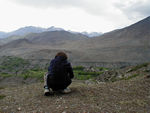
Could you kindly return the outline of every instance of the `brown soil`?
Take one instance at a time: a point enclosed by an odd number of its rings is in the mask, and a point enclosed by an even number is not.
[[[62,113],[70,113],[75,112],[86,113],[91,112],[89,113],[98,112],[112,112],[139,113],[146,113],[150,112],[150,78],[148,78],[144,76],[140,76],[129,80],[123,80],[112,83],[101,83],[97,84],[93,83],[91,84],[87,84],[83,81],[73,81],[72,85],[69,87],[72,89],[72,93],[63,95],[61,94],[56,94],[52,96],[46,97],[43,94],[43,83],[36,83],[28,85],[24,85],[12,87],[6,86],[8,87],[0,87],[0,95],[6,96],[4,98],[0,99],[0,112],[9,112],[7,113],[17,112],[21,113],[28,112],[41,112]]]

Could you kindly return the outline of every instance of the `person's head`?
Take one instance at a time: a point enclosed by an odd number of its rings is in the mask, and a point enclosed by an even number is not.
[[[66,60],[68,58],[66,54],[67,53],[62,52],[58,52],[55,56],[55,58],[60,56],[61,57],[62,57]]]

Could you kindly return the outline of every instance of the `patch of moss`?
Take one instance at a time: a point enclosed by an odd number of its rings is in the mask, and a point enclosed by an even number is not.
[[[0,95],[0,99],[2,99],[6,97],[5,95]]]
[[[0,87],[0,91],[2,89],[4,89],[4,87]]]

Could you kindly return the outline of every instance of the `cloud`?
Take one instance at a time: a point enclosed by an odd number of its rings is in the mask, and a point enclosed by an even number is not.
[[[55,8],[59,9],[64,8],[71,8],[69,7],[75,8],[79,8],[87,12],[88,13],[96,15],[107,14],[113,11],[111,10],[115,8],[113,7],[112,3],[112,0],[11,0],[14,1],[17,3],[19,3],[23,5],[31,6],[37,8]]]
[[[106,17],[106,16],[111,18],[112,16],[115,17],[119,15],[120,14],[125,15],[130,19],[138,18],[142,17],[149,16],[150,12],[150,1],[148,0],[10,0],[24,5],[31,6],[37,8],[54,8],[58,9],[65,8],[79,8],[85,11],[90,14],[103,16]]]
[[[77,6],[81,4],[82,4],[82,0],[81,1],[77,0],[12,0],[18,3],[20,3],[24,5],[33,6],[37,8],[45,8],[54,7],[59,8],[69,6],[73,6],[73,5]]]
[[[125,0],[119,0],[116,4],[115,2],[115,7],[119,7],[117,8],[119,9],[130,19],[142,18],[148,16],[150,16],[150,1],[148,0],[129,0],[123,1]]]

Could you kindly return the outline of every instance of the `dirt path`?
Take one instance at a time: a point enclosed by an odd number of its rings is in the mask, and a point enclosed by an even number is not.
[[[2,99],[0,99],[0,112],[6,112],[10,113],[15,112],[38,112],[65,113],[75,112],[86,113],[91,112],[89,113],[98,112],[123,112],[130,113],[128,112],[137,113],[146,113],[150,112],[150,80],[149,78],[141,77],[137,77],[129,81],[120,81],[112,83],[90,84],[86,84],[83,82],[78,81],[74,81],[70,87],[72,89],[72,93],[64,95],[59,94],[55,94],[54,96],[47,97],[43,96],[43,84],[41,83],[35,83],[30,85],[26,85],[15,87],[0,87],[0,95],[4,95],[7,96]]]

